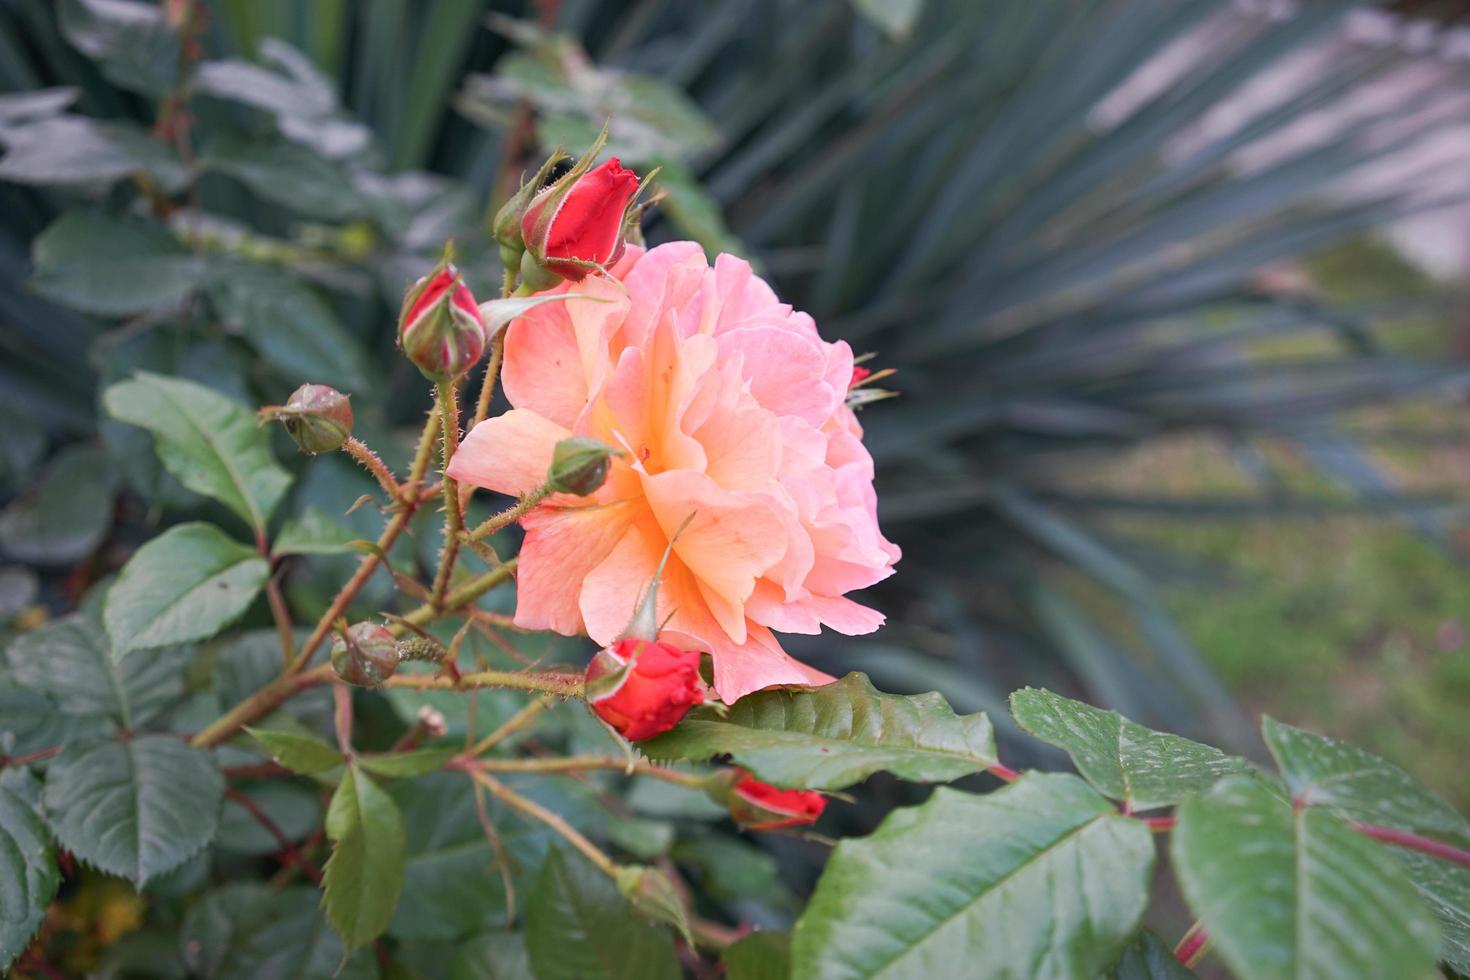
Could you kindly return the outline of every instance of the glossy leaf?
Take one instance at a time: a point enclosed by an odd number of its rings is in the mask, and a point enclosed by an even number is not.
[[[77,612],[16,637],[4,654],[14,679],[21,687],[45,698],[49,709],[70,719],[110,719],[126,727],[143,724],[176,701],[184,692],[183,675],[189,651],[175,648],[155,651],[123,667],[117,663],[103,629],[90,614]]]
[[[198,522],[174,526],[139,549],[121,571],[107,598],[103,619],[117,659],[121,659],[131,651],[201,639],[214,635],[245,612],[271,573],[269,563],[259,552],[228,537],[213,525]]]
[[[342,167],[306,148],[283,142],[271,142],[240,137],[220,140],[206,148],[200,162],[203,168],[235,178],[261,198],[304,216],[325,221],[339,222],[362,216],[366,210],[365,202]]]
[[[44,919],[46,910],[57,890],[61,880],[49,834],[40,817],[28,803],[9,789],[0,785],[0,971],[5,970],[26,947]]]
[[[639,744],[648,757],[664,760],[703,760],[726,754],[764,780],[789,788],[842,789],[878,771],[888,771],[909,780],[945,782],[985,769],[996,761],[993,728],[983,712],[958,717],[938,693],[904,696],[879,693],[864,674],[852,673],[837,682],[816,688],[775,688],[742,697],[723,717],[709,707],[694,709],[673,731]]]
[[[209,753],[192,747],[172,736],[148,735],[124,740],[95,741],[68,746],[49,769],[44,798],[47,817],[60,845],[103,871],[128,878],[138,887],[183,863],[214,837],[225,784]]]
[[[248,733],[267,748],[275,762],[295,773],[308,775],[325,772],[342,765],[345,760],[341,753],[334,747],[310,734],[293,731],[247,728]]]
[[[527,901],[525,935],[530,963],[538,980],[678,980],[682,973],[666,931],[645,921],[621,895],[611,880],[584,859],[553,846]]]
[[[448,746],[427,748],[413,751],[384,754],[360,755],[357,760],[358,765],[376,775],[391,778],[410,778],[426,775],[442,768],[444,764],[464,751],[463,746]]]
[[[393,917],[404,881],[405,835],[404,822],[393,800],[355,766],[348,767],[332,798],[326,818],[326,833],[333,843],[332,855],[323,871],[324,905],[328,919],[350,949],[365,945],[382,934]]]
[[[376,980],[380,973],[371,951],[362,950],[348,956],[338,935],[329,926],[321,910],[318,890],[307,885],[292,885],[278,891],[262,883],[234,883],[210,892],[189,907],[180,932],[180,944],[191,974],[213,980],[277,980],[284,977],[302,980]]]
[[[330,555],[352,553],[355,549],[351,546],[356,536],[316,508],[310,508],[298,517],[287,520],[273,541],[272,552],[276,555]]]
[[[1432,977],[1439,939],[1434,919],[1401,866],[1383,845],[1355,831],[1329,810],[1318,807],[1294,808],[1250,776],[1227,777],[1208,793],[1188,798],[1178,809],[1178,824],[1172,836],[1173,865],[1184,894],[1224,961],[1244,980],[1322,977],[1370,980],[1393,976],[1411,980]]]
[[[154,436],[156,450],[166,469],[190,489],[217,499],[260,532],[292,480],[270,454],[268,430],[261,428],[248,408],[192,382],[141,372],[133,378],[110,386],[103,394],[103,403],[114,418],[148,429]]]
[[[89,446],[73,446],[59,453],[36,486],[0,511],[0,551],[34,565],[65,565],[80,561],[95,550],[112,524],[113,480],[106,454]]]
[[[1141,823],[1119,815],[1110,803],[1073,775],[1031,774],[1001,790],[981,797],[941,787],[921,806],[894,811],[871,836],[839,842],[792,937],[792,976],[822,980],[865,977],[922,978],[973,976],[976,964],[984,964],[986,976],[1093,978],[1117,962],[1147,903],[1154,858],[1152,837]]]
[[[1175,803],[1190,794],[1210,788],[1222,775],[1250,771],[1247,761],[1224,754],[1218,749],[1175,735],[1153,731],[1126,719],[1117,712],[1104,710],[1039,689],[1026,688],[1011,694],[1011,715],[1023,731],[1067,751],[1080,772],[1096,789],[1141,811]]]

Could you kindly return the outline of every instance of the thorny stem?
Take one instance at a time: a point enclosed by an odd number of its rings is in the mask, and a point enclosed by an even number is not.
[[[583,680],[581,674],[543,672],[480,671],[456,677],[431,674],[395,675],[387,680],[387,686],[420,690],[468,690],[487,687],[528,691],[570,698],[582,695]]]
[[[441,416],[443,495],[445,510],[445,523],[444,540],[438,568],[431,593],[430,604],[437,609],[443,609],[445,597],[461,544],[460,533],[463,527],[463,517],[457,482],[447,472],[458,446],[459,432],[458,390],[456,380],[437,384],[437,399]]]
[[[199,747],[210,747],[226,740],[243,726],[265,715],[302,690],[330,681],[334,675],[329,664],[323,664],[309,670],[284,674],[240,702],[190,739],[190,744]]]
[[[505,328],[502,328],[491,341],[489,356],[474,414],[471,429],[488,416],[504,354]]]
[[[572,756],[562,757],[500,759],[479,759],[472,763],[482,771],[504,773],[535,773],[548,774],[596,770],[626,771],[630,768],[628,759],[620,756]],[[658,766],[643,760],[632,762],[633,773],[658,779],[694,790],[704,790],[706,777]]]
[[[438,414],[431,413],[425,423],[407,481],[398,500],[398,509],[378,539],[375,550],[362,558],[355,573],[336,595],[295,658],[285,670],[288,675],[302,670],[335,623],[372,576],[384,556],[410,522],[419,503],[418,488],[431,459],[433,443],[438,427]]]
[[[386,493],[390,501],[397,501],[401,497],[402,489],[377,453],[356,437],[349,436],[341,448],[346,452],[375,478]]]
[[[618,868],[609,856],[563,819],[560,815],[521,795],[483,771],[475,769],[466,769],[471,779],[482,786],[503,803],[522,814],[540,822],[564,838],[609,877],[616,879]]]
[[[513,506],[490,517],[471,531],[465,533],[465,537],[471,541],[479,541],[490,535],[495,533],[518,520],[552,493],[550,483],[542,485],[523,497]]]

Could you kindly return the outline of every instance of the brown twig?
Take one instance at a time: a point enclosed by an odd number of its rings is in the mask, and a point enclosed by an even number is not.
[[[322,877],[320,870],[300,853],[299,849],[270,815],[265,812],[254,800],[240,790],[231,787],[225,789],[225,798],[246,810],[271,836],[275,838],[281,849],[280,857],[283,864],[295,864],[317,885],[321,885]]]

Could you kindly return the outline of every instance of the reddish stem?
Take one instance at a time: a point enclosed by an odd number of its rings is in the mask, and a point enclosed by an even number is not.
[[[1209,936],[1205,929],[1197,924],[1181,941],[1175,949],[1174,954],[1177,960],[1186,966],[1192,966],[1198,959],[1202,953],[1205,946],[1209,941]]]
[[[1177,818],[1170,816],[1163,816],[1159,817],[1153,817],[1141,818],[1142,822],[1152,831],[1157,832],[1174,830],[1177,822]]]
[[[226,788],[225,797],[245,809],[281,846],[281,859],[284,864],[296,864],[315,884],[320,885],[322,880],[321,872],[301,854],[297,846],[271,817],[252,799],[242,792],[233,788]]]
[[[1369,837],[1391,844],[1424,853],[1465,867],[1470,868],[1470,852],[1446,843],[1409,832],[1368,823],[1353,821],[1350,826]]]
[[[0,767],[11,766],[22,766],[45,760],[55,756],[61,751],[62,746],[56,746],[25,755],[17,756],[0,756]]]
[[[1006,783],[1013,782],[1020,778],[1021,772],[1011,768],[997,761],[986,770]]]

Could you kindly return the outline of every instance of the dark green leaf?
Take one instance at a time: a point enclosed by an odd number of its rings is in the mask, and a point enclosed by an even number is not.
[[[1116,963],[1147,902],[1154,857],[1151,835],[1141,823],[1119,815],[1110,803],[1076,777],[1063,774],[1033,774],[984,797],[940,787],[923,806],[897,810],[869,837],[841,841],[833,853],[807,909],[792,932],[792,976],[806,978],[925,978],[972,975],[979,962],[990,976],[1093,978]]]
[[[220,139],[207,148],[200,162],[203,168],[235,178],[261,198],[310,218],[338,222],[362,216],[368,210],[345,168],[305,148],[284,142],[275,143],[243,138]]]
[[[267,749],[278,764],[296,773],[308,775],[324,772],[342,765],[345,760],[341,753],[334,747],[312,735],[299,732],[247,728],[246,730]]]
[[[46,814],[59,843],[80,858],[107,872],[127,877],[137,886],[178,866],[210,841],[216,830],[224,783],[209,754],[171,736],[149,735],[122,741],[99,741],[69,745],[49,769],[45,792]]]
[[[170,150],[131,122],[106,122],[79,116],[59,116],[12,128],[0,126],[0,141],[7,153],[0,161],[0,180],[39,185],[57,185],[117,181],[135,173],[146,175],[167,192],[178,191],[188,182],[188,171]]]
[[[922,12],[924,0],[851,0],[854,8],[892,38],[901,40],[907,38]]]
[[[1439,938],[1435,923],[1402,867],[1383,845],[1353,830],[1327,808],[1293,808],[1251,776],[1227,777],[1208,793],[1186,799],[1178,810],[1178,825],[1172,836],[1172,858],[1183,893],[1227,964],[1245,980],[1320,977],[1373,980],[1392,976],[1413,980],[1432,976]]]
[[[646,922],[621,895],[611,880],[584,859],[553,846],[527,901],[525,936],[530,962],[538,980],[675,980],[682,975],[676,955],[665,931]]]
[[[993,728],[983,712],[958,717],[938,693],[902,697],[878,692],[864,674],[853,673],[834,683],[819,688],[775,688],[742,697],[723,718],[710,707],[692,711],[673,731],[639,744],[650,758],[701,760],[727,754],[763,779],[787,788],[842,789],[882,769],[914,781],[947,781],[986,769],[996,761]]]
[[[1221,775],[1250,771],[1247,761],[1226,755],[1217,749],[1176,735],[1153,731],[1131,721],[1114,711],[1107,711],[1039,689],[1026,688],[1011,694],[1011,714],[1022,730],[1068,752],[1081,774],[1101,792],[1130,804],[1137,811],[1176,803],[1187,795],[1210,788]]]
[[[449,980],[535,980],[531,970],[522,934],[516,932],[496,931],[477,936],[463,944],[450,966]]]
[[[173,527],[138,550],[121,571],[105,602],[104,621],[115,658],[122,660],[130,651],[202,639],[213,635],[242,615],[270,576],[269,562],[257,551],[230,538],[213,525],[197,522]]]
[[[291,478],[276,462],[269,449],[268,431],[260,427],[251,411],[201,385],[140,371],[134,378],[109,386],[102,395],[108,413],[121,420],[147,429],[154,435],[156,450],[165,467],[188,488],[221,501],[258,531],[263,531],[267,520],[290,484]]]
[[[215,980],[373,980],[380,975],[371,951],[364,950],[348,956],[338,935],[330,929],[320,909],[318,892],[310,886],[290,886],[278,892],[263,883],[238,883],[208,893],[190,907],[181,930],[181,946],[192,974]]]
[[[157,650],[128,662],[125,667],[118,663],[99,624],[87,613],[77,613],[54,621],[15,638],[5,656],[17,684],[45,698],[49,709],[73,719],[110,718],[127,728],[143,724],[184,695],[183,675],[189,651],[182,649]]]
[[[45,912],[61,882],[55,855],[46,827],[31,805],[8,789],[0,786],[0,971],[5,970],[26,947],[44,919]]]
[[[381,935],[393,917],[404,881],[405,833],[403,820],[393,800],[353,765],[348,767],[333,797],[326,817],[326,831],[334,846],[324,874],[324,905],[328,919],[351,950],[363,945]]]
[[[791,938],[788,933],[772,931],[757,931],[742,937],[724,951],[721,958],[726,970],[727,980],[782,980],[790,976],[790,948]]]
[[[72,44],[99,62],[106,76],[120,86],[151,96],[162,96],[172,88],[178,68],[179,43],[177,35],[169,25],[160,6],[128,0],[60,0],[59,19],[62,30]]]
[[[92,447],[83,445],[66,448],[54,459],[39,483],[24,496],[10,503],[0,514],[0,549],[19,560],[38,565],[66,565],[79,561],[94,551],[112,524],[113,482],[106,454]]]
[[[1128,946],[1118,964],[1110,975],[1110,980],[1193,980],[1195,974],[1181,963],[1168,946],[1163,943],[1150,931],[1144,929]]]
[[[35,290],[60,304],[94,314],[120,316],[142,313],[177,303],[208,280],[209,268],[206,260],[188,253],[164,228],[135,219],[117,218],[94,210],[68,211],[32,242]]]
[[[317,791],[289,780],[273,779],[245,785],[241,790],[259,810],[265,813],[290,841],[303,841],[321,825],[323,811]],[[236,800],[227,797],[222,811],[215,847],[233,854],[260,856],[276,854],[282,850],[279,839],[264,827],[256,817]]]

